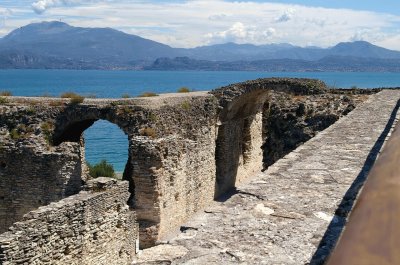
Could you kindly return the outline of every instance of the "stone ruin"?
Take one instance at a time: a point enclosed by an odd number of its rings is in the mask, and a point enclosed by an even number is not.
[[[377,90],[353,90],[330,89],[321,81],[310,79],[269,78],[235,84],[208,92],[197,92],[177,94],[166,94],[150,98],[116,99],[86,99],[80,104],[71,102],[67,99],[46,98],[0,97],[0,233],[0,264],[129,264],[139,249],[154,246],[168,236],[178,232],[181,225],[197,212],[235,187],[240,182],[262,170],[351,111],[360,103]],[[128,157],[122,181],[104,178],[90,179],[85,160],[83,132],[99,119],[106,120],[119,126],[129,139]]]

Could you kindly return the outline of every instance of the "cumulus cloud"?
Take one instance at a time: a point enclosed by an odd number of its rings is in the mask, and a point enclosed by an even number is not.
[[[279,23],[282,22],[286,22],[292,19],[294,15],[296,10],[292,8],[288,8],[290,9],[285,10],[283,14],[276,18],[275,21]]]
[[[270,27],[266,29],[259,28],[254,26],[246,26],[240,22],[235,22],[228,30],[218,32],[210,33],[206,35],[209,40],[208,43],[222,43],[226,42],[247,43],[257,43],[264,42],[268,41],[268,38],[272,36],[276,33],[275,29]]]
[[[384,47],[400,50],[399,34],[400,16],[384,13],[347,9],[321,8],[308,6],[261,1],[195,0],[163,1],[157,0],[27,0],[21,1],[5,0],[8,4],[2,6],[13,9],[13,15],[7,19],[7,29],[11,30],[29,23],[45,20],[57,20],[61,18],[66,22],[74,26],[91,27],[112,27],[128,33],[135,34],[176,47],[194,47],[219,42],[232,41],[242,43],[264,44],[271,43],[291,43],[295,45],[304,46],[311,44],[323,47],[331,46],[343,41],[361,39],[384,45]],[[20,3],[25,1],[33,3],[32,7]],[[35,13],[40,13],[40,18]],[[45,12],[51,8],[51,12]]]
[[[32,9],[38,14],[42,14],[43,13],[50,8],[58,6],[67,5],[78,4],[80,3],[91,2],[93,1],[75,0],[39,0],[31,4]]]

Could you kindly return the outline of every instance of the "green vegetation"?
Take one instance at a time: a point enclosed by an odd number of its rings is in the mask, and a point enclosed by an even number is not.
[[[150,138],[155,138],[156,136],[156,132],[153,128],[147,127],[145,128],[143,128],[139,131],[140,135],[145,136],[152,137]]]
[[[105,161],[107,160],[103,160],[99,163],[94,165],[92,165],[89,163],[87,163],[89,170],[89,175],[94,178],[101,177],[117,178],[116,177],[116,176],[113,166]]]
[[[149,119],[154,122],[157,121],[157,115],[153,113],[150,113],[149,115]]]
[[[0,91],[0,96],[12,96],[12,92],[8,91]]]
[[[41,129],[46,141],[49,145],[52,145],[52,135],[54,128],[54,124],[50,122],[45,122],[41,124]]]
[[[138,96],[141,97],[152,97],[157,96],[159,95],[153,92],[145,92],[140,95]]]
[[[192,91],[187,87],[182,87],[178,89],[177,92],[180,93],[188,93]]]
[[[127,94],[122,94],[122,98],[130,98],[131,96],[130,95],[126,93]]]
[[[186,101],[182,103],[181,106],[183,109],[188,110],[189,110],[191,106],[190,103],[191,102]]]
[[[0,104],[4,104],[8,103],[8,102],[7,98],[3,97],[0,97]]]
[[[66,92],[60,95],[61,98],[69,98],[70,100],[70,104],[74,105],[79,104],[83,102],[85,98],[82,96],[76,93],[72,92]]]
[[[16,140],[20,139],[22,136],[15,127],[14,130],[13,128],[10,132],[10,135],[11,139]]]
[[[28,126],[24,124],[20,124],[15,128],[11,129],[9,133],[10,133],[10,138],[14,140],[24,139],[28,137],[34,132],[34,128],[30,126]]]

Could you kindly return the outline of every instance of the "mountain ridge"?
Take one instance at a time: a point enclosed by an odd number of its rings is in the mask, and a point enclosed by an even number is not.
[[[176,58],[189,58],[194,65],[199,65],[199,61],[203,66],[220,65],[222,61],[226,64],[237,65],[237,62],[246,62],[246,66],[251,62],[270,61],[279,60],[280,64],[285,62],[290,65],[294,59],[298,63],[303,62],[305,68],[298,67],[299,71],[318,62],[331,62],[334,56],[338,60],[345,61],[347,57],[364,58],[358,62],[370,63],[373,58],[379,60],[382,65],[378,70],[383,70],[385,61],[388,65],[390,60],[400,60],[400,52],[383,48],[364,41],[348,42],[342,42],[330,48],[308,47],[300,47],[285,43],[260,45],[228,43],[190,48],[174,48],[168,45],[134,35],[129,34],[110,28],[93,28],[75,27],[62,22],[53,21],[49,22],[32,23],[12,31],[0,40],[0,68],[6,69],[11,68],[93,69],[104,69],[108,70],[119,69],[145,70],[160,66],[160,58],[166,58],[170,61],[164,60],[163,69],[168,65],[180,63]],[[252,63],[252,65],[259,65],[259,63]],[[386,69],[393,69],[392,65]]]

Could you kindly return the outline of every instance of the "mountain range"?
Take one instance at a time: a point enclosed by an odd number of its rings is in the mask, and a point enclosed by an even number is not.
[[[275,44],[259,45],[227,43],[186,49],[182,48],[174,48],[164,44],[109,28],[92,28],[74,27],[62,22],[53,21],[30,24],[17,29],[0,39],[0,68],[5,69],[15,68],[42,69],[92,69],[175,70],[244,70],[285,71],[400,71],[400,52],[383,48],[364,41],[348,42],[342,42],[330,48],[306,47],[300,47],[289,44]]]

